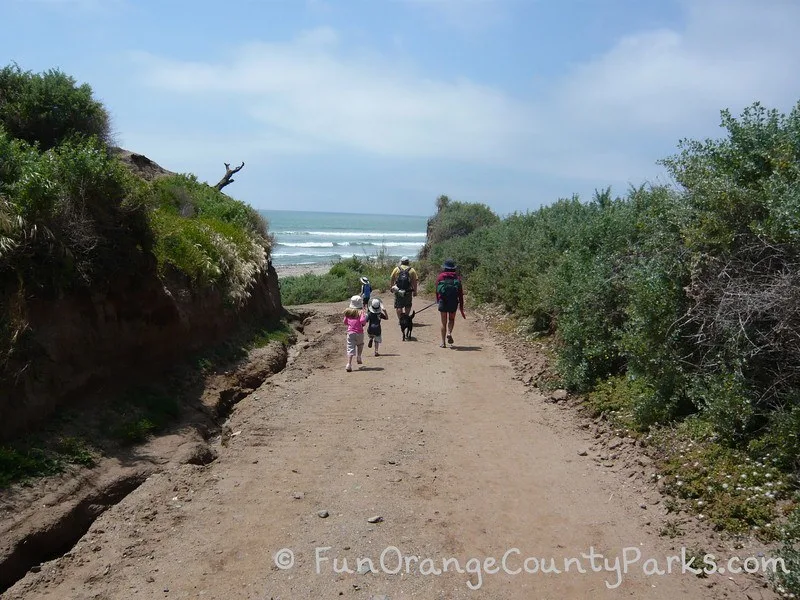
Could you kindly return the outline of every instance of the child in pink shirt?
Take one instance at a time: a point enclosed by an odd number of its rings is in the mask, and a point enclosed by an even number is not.
[[[362,354],[364,343],[364,326],[367,320],[367,315],[364,309],[362,296],[353,296],[350,300],[350,304],[344,313],[344,324],[347,325],[347,354],[348,360],[345,371],[352,372],[352,357],[356,356],[357,364],[362,364]]]

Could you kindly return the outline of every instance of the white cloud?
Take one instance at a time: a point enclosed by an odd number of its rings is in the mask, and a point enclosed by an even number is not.
[[[404,157],[438,157],[472,161],[501,161],[508,150],[508,142],[513,136],[535,133],[534,117],[526,106],[497,90],[463,79],[448,81],[429,79],[396,65],[366,57],[347,57],[337,49],[337,34],[328,28],[304,33],[289,44],[251,44],[240,49],[235,56],[220,64],[202,64],[171,61],[144,54],[137,55],[137,60],[146,72],[147,82],[156,87],[206,97],[210,95],[221,96],[243,107],[258,121],[267,126],[323,145],[340,146],[377,154]]]
[[[787,109],[800,97],[800,86],[795,75],[800,67],[800,39],[794,28],[800,20],[800,4],[778,1],[761,4],[744,0],[708,0],[687,5],[686,22],[682,30],[660,29],[630,33],[599,56],[573,68],[551,83],[545,95],[535,98],[516,98],[503,90],[464,78],[433,78],[379,55],[352,54],[337,32],[327,27],[304,32],[290,42],[248,44],[217,63],[190,63],[140,53],[136,59],[149,86],[183,95],[204,104],[211,97],[249,115],[255,122],[251,143],[264,150],[290,148],[294,151],[336,152],[342,149],[404,159],[443,159],[595,181],[620,181],[652,174],[664,143],[672,147],[680,137],[702,135],[715,129],[721,107],[738,109],[756,100]],[[430,0],[431,5],[453,5],[452,0]],[[652,157],[653,141],[660,150]]]
[[[730,2],[710,1],[698,2],[688,5],[687,28],[681,32],[665,29],[637,33],[625,37],[603,56],[573,69],[557,89],[556,97],[561,100],[561,115],[565,120],[570,114],[582,124],[604,133],[610,131],[672,133],[682,126],[690,130],[718,114],[719,109],[729,107],[737,110],[757,100],[770,104],[784,104],[797,99],[800,88],[797,78],[790,75],[800,69],[800,43],[794,26],[800,22],[800,5],[776,2],[760,4],[735,0]]]

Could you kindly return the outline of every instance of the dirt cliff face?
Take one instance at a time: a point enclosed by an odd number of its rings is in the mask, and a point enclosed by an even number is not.
[[[259,274],[248,301],[238,309],[227,305],[220,291],[195,292],[177,273],[159,279],[154,264],[135,275],[122,275],[101,289],[79,291],[53,299],[27,297],[24,302],[28,328],[23,350],[18,359],[0,367],[0,441],[15,436],[51,415],[57,407],[81,397],[101,385],[116,385],[127,382],[144,383],[143,378],[200,348],[223,341],[232,331],[248,322],[257,321],[263,323],[280,318],[282,311],[277,275],[271,265]]]

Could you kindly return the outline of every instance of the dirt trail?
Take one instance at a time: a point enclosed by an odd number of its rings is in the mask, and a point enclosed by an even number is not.
[[[506,354],[483,324],[458,317],[454,349],[438,349],[438,313],[432,308],[416,317],[413,341],[402,343],[394,314],[385,327],[384,355],[375,359],[367,348],[363,370],[346,373],[340,305],[319,305],[317,315],[305,330],[311,341],[296,361],[238,404],[230,422],[230,432],[217,460],[208,466],[187,465],[153,476],[117,506],[104,513],[71,552],[18,582],[4,597],[61,599],[184,598],[254,599],[401,598],[439,599],[770,598],[769,592],[747,580],[716,576],[705,579],[679,574],[643,577],[642,561],[654,557],[663,569],[676,548],[643,523],[664,514],[660,504],[639,507],[645,500],[629,475],[578,454],[593,443],[591,432],[579,428],[568,412],[548,403],[518,380]],[[566,559],[594,550],[611,557],[621,556],[624,548],[638,548],[642,557],[615,590],[605,585],[618,579],[614,572],[592,573],[589,559],[580,559],[587,573],[538,574],[470,573],[421,574],[410,560],[413,573],[382,573],[380,553],[394,546],[405,556],[429,557],[436,568],[452,556],[465,568],[469,558],[502,557],[509,549],[508,569],[521,568],[525,557],[554,558],[562,570]],[[356,572],[358,557],[371,558],[378,573],[334,573],[334,556]],[[273,557],[282,548],[293,549],[295,562],[292,569],[277,569]],[[392,549],[385,552],[385,567],[396,567],[397,554]],[[315,551],[324,555],[316,574]],[[367,523],[375,515],[383,521]]]

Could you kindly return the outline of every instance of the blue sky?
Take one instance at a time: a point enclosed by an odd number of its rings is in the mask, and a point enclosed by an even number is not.
[[[800,2],[791,0],[231,0],[0,0],[0,60],[34,71],[58,68],[91,86],[110,111],[117,142],[175,171],[194,173],[213,184],[224,172],[223,162],[247,164],[226,192],[259,208],[429,215],[438,195],[486,203],[501,214],[532,209],[575,193],[589,199],[594,189],[610,185],[618,193],[646,181],[666,181],[655,161],[676,151],[678,139],[720,136],[719,111],[725,107],[737,112],[755,100],[787,112],[800,98]]]

